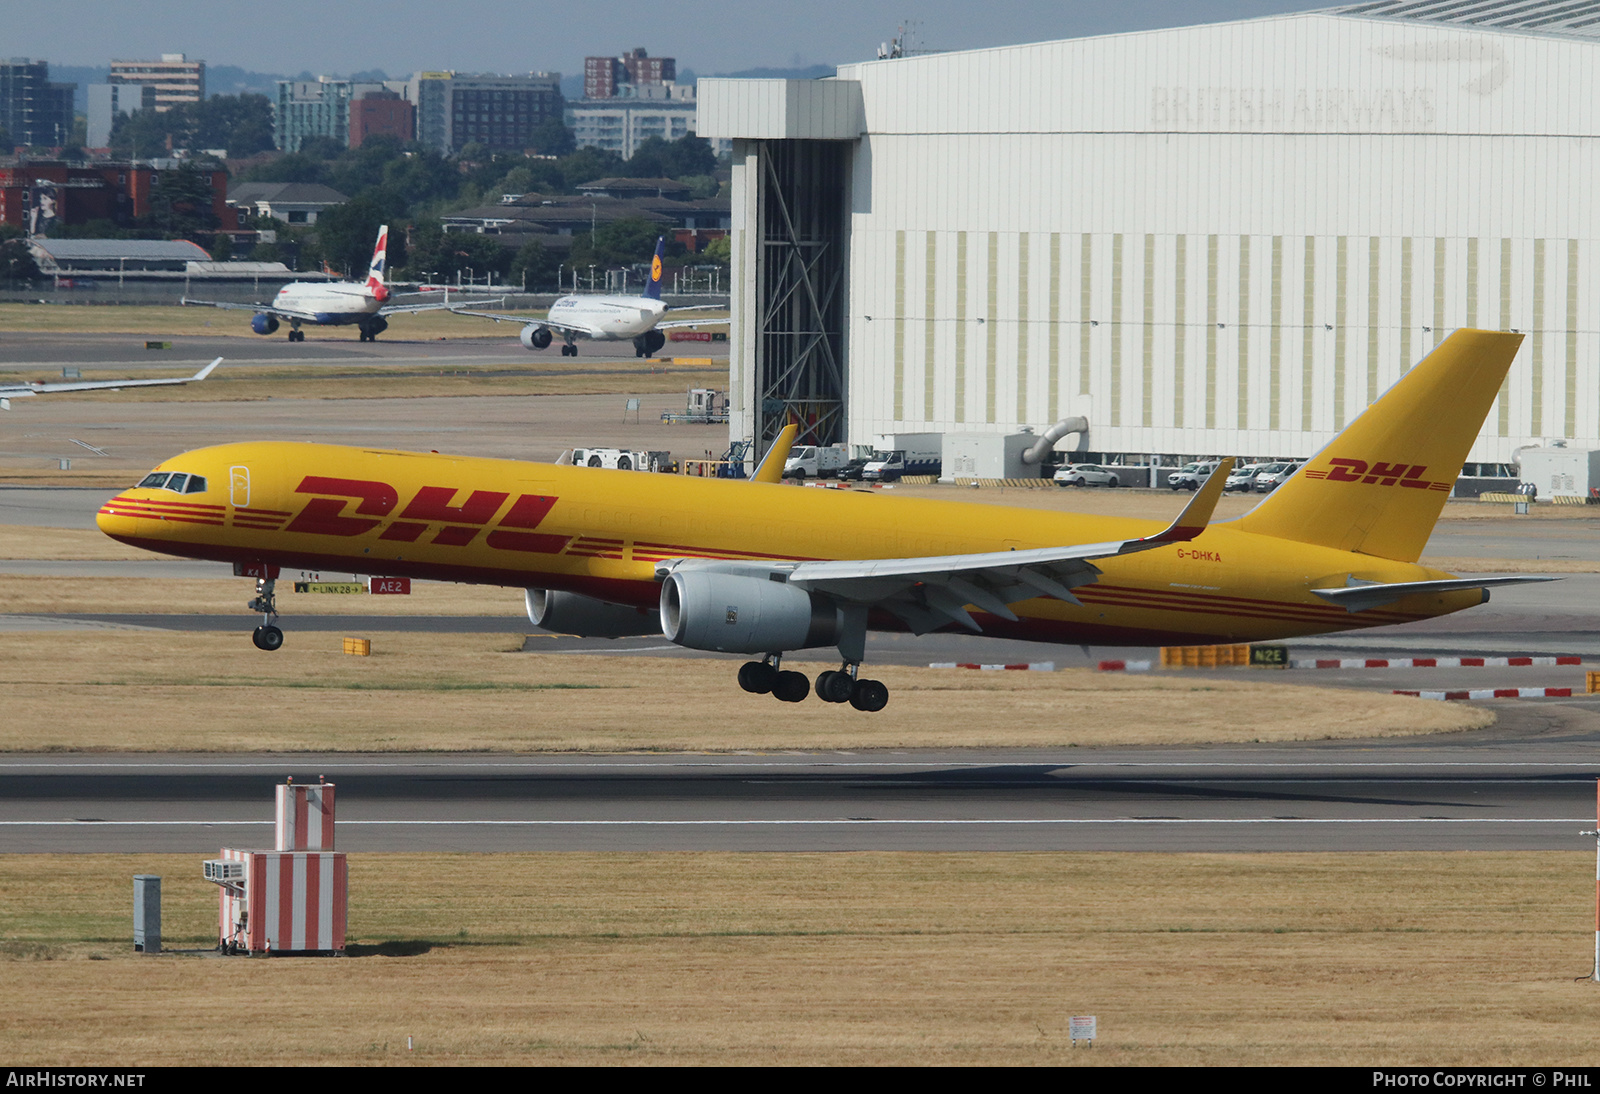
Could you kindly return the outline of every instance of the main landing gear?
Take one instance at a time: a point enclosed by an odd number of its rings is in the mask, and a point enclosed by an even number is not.
[[[289,342],[305,342],[305,333],[299,326],[298,322],[294,322],[286,337]]]
[[[578,346],[573,342],[568,341],[563,343],[561,347],[561,355],[565,357],[569,356],[574,357],[578,356]]]
[[[888,701],[888,690],[880,681],[857,678],[859,662],[845,661],[839,670],[823,671],[816,679],[815,689],[819,698],[828,703],[848,703],[856,709],[867,713],[883,710]],[[806,699],[813,689],[811,683],[803,673],[781,669],[782,654],[770,654],[764,660],[746,662],[738,671],[738,682],[744,691],[759,694],[771,694],[782,702],[797,703]]]
[[[284,635],[281,629],[275,625],[278,615],[275,605],[275,580],[268,578],[258,578],[256,586],[256,597],[247,603],[248,609],[263,613],[263,624],[255,629],[251,639],[257,648],[266,651],[276,651],[283,645]]]

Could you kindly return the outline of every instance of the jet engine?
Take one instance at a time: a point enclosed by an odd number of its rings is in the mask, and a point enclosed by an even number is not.
[[[663,583],[660,606],[660,631],[672,642],[692,649],[759,654],[837,645],[841,629],[837,605],[826,598],[779,581],[716,572],[680,571],[668,575]]]
[[[634,344],[637,354],[643,356],[648,356],[659,350],[665,345],[666,337],[664,333],[656,330],[651,330],[645,332],[634,339]]]
[[[259,313],[254,315],[250,323],[251,329],[259,335],[270,335],[276,332],[280,325],[275,316],[267,313]]]
[[[533,624],[546,630],[588,638],[613,638],[643,636],[660,636],[659,613],[626,605],[620,605],[569,592],[531,588],[524,590],[528,617]]]
[[[554,338],[552,332],[548,327],[537,324],[529,324],[523,328],[520,334],[521,344],[528,350],[542,350],[548,347]]]

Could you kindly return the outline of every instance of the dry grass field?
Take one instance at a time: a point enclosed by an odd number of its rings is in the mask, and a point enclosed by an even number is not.
[[[349,958],[253,959],[130,952],[130,875],[162,874],[167,948],[214,946],[215,891],[199,879],[199,855],[0,856],[0,990],[10,1002],[0,1018],[0,1056],[14,1066],[91,1065],[123,1068],[227,1060],[240,1064],[902,1064],[1586,1066],[1600,1053],[1600,987],[1592,983],[1591,859],[1574,853],[1270,855],[953,854],[352,855]],[[1082,1013],[1099,1018],[1096,1047],[1070,1047],[1067,1018]]]
[[[207,751],[594,750],[854,749],[864,747],[1042,747],[1349,738],[1446,732],[1492,724],[1493,714],[1469,706],[1262,681],[1265,670],[1240,670],[1237,681],[1068,670],[1049,673],[993,673],[887,666],[872,669],[891,689],[891,705],[875,715],[809,700],[775,719],[772,698],[745,694],[734,683],[737,658],[692,659],[522,653],[523,635],[372,633],[372,657],[345,656],[339,634],[291,631],[284,649],[268,655],[253,648],[243,616],[239,631],[225,635],[155,631],[0,632],[0,661],[8,667],[5,718],[0,720],[0,751],[145,750]]]

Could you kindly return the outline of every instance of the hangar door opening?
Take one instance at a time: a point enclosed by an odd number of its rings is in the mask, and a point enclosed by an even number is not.
[[[757,253],[754,428],[757,452],[764,451],[782,428],[791,421],[800,425],[798,443],[832,444],[844,440],[846,375],[843,338],[847,261],[846,232],[851,141],[790,139],[759,141],[760,184],[758,209],[760,244]]]

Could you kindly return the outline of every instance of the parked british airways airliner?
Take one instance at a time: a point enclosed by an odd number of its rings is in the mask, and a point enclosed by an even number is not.
[[[329,326],[358,325],[362,342],[375,341],[378,334],[387,329],[387,315],[451,309],[450,301],[410,305],[385,304],[394,295],[385,282],[387,254],[387,225],[380,227],[367,278],[362,282],[296,282],[283,286],[271,304],[249,304],[183,299],[182,304],[211,306],[225,309],[255,311],[250,328],[259,335],[271,335],[279,329],[281,319],[290,323],[288,341],[304,342],[303,324]]]

